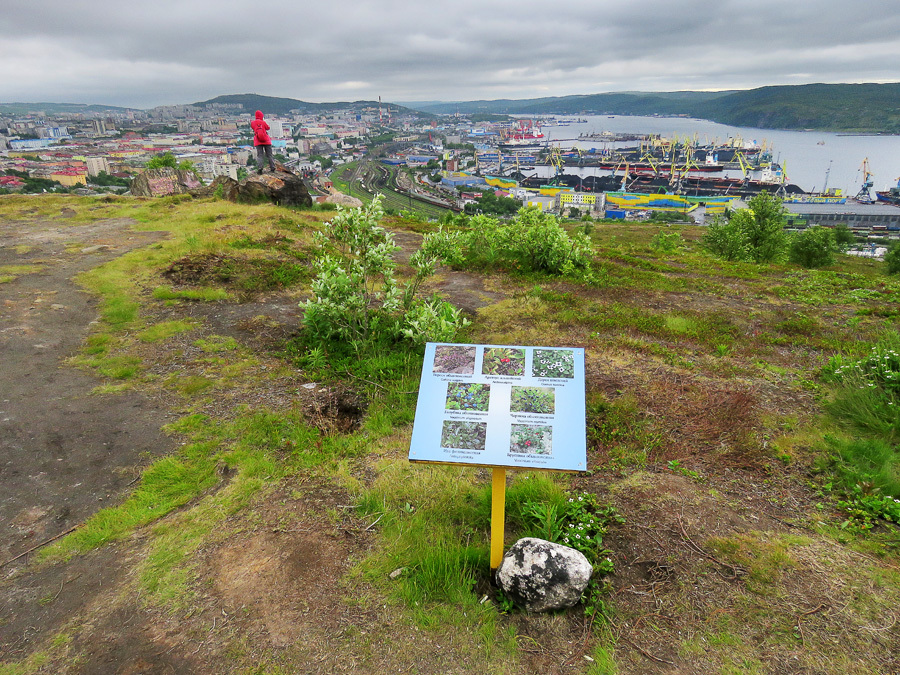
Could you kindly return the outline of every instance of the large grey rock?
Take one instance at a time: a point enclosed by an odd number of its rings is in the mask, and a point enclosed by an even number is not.
[[[218,196],[230,201],[248,204],[272,202],[279,205],[308,207],[312,205],[312,199],[302,178],[279,164],[277,171],[260,175],[254,173],[244,180],[239,182],[224,176],[217,177],[210,185],[191,191],[195,197]]]
[[[181,171],[167,167],[162,168],[145,170],[133,179],[130,191],[132,195],[146,197],[158,197],[179,194],[185,194],[203,185],[192,171]]]
[[[530,612],[541,612],[570,607],[577,603],[590,580],[593,569],[585,556],[575,549],[537,538],[522,538],[506,552],[497,573],[497,582],[507,597],[517,605]]]

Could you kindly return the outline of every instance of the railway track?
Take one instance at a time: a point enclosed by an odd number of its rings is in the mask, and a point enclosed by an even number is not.
[[[350,194],[365,201],[371,200],[378,194],[383,195],[383,206],[387,209],[398,211],[404,210],[417,212],[429,218],[439,218],[449,210],[458,211],[457,207],[439,199],[413,191],[401,189],[397,184],[397,169],[371,160],[363,160],[351,170],[348,177],[346,171],[339,176],[348,182]]]

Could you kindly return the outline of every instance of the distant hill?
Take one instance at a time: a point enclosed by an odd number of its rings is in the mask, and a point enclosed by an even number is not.
[[[732,93],[693,107],[692,114],[721,123],[771,129],[811,129],[852,132],[859,131],[900,134],[900,83],[886,84],[818,84],[787,86],[773,86]]]
[[[417,109],[434,113],[556,114],[687,115],[726,124],[767,129],[809,129],[852,132],[900,133],[900,83],[885,84],[820,84],[766,87],[743,91],[703,92],[626,92],[516,100],[475,101],[418,105]]]
[[[74,113],[101,113],[110,112],[123,113],[129,110],[136,110],[138,109],[95,104],[83,104],[40,102],[31,103],[21,102],[13,102],[9,103],[0,103],[0,115],[9,116],[23,116],[40,112],[50,115],[54,115]]]
[[[732,92],[662,92],[658,93],[636,92],[619,92],[598,94],[516,100],[511,99],[470,101],[466,102],[418,104],[415,109],[440,114],[467,113],[518,114],[607,114],[639,115],[660,114],[683,114],[691,105],[727,95]]]
[[[243,110],[252,114],[256,110],[261,110],[267,114],[285,115],[293,111],[298,111],[309,114],[318,114],[325,113],[335,110],[356,110],[361,111],[367,108],[378,108],[379,101],[366,101],[319,103],[312,103],[290,98],[283,98],[266,96],[255,94],[221,95],[210,100],[191,104],[198,107],[207,107],[214,104],[220,104],[241,105]],[[383,113],[400,114],[422,114],[422,112],[391,103],[380,103]]]

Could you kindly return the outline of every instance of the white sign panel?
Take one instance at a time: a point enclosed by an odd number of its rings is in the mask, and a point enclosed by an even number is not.
[[[413,461],[469,464],[483,466],[574,471],[586,471],[584,349],[575,348],[427,343],[409,457]]]

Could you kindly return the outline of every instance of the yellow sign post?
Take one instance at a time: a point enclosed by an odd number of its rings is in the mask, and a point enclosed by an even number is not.
[[[490,565],[492,572],[497,570],[502,560],[504,549],[505,517],[505,502],[506,470],[501,467],[494,467],[492,473],[492,491]]]
[[[462,464],[492,468],[492,487],[490,565],[492,570],[499,569],[504,553],[506,469],[576,472],[586,471],[586,455],[584,374],[584,348],[556,347],[427,343],[409,455],[410,461],[443,464]]]

